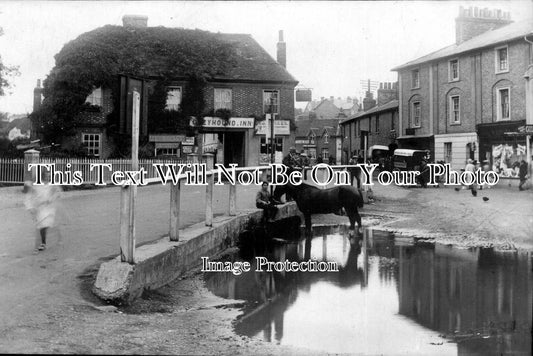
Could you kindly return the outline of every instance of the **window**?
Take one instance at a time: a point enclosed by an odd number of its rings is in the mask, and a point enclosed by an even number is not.
[[[379,116],[376,116],[375,119],[375,130],[373,130],[377,133],[379,133]]]
[[[360,137],[360,121],[356,121],[355,130],[355,136]]]
[[[329,136],[329,135],[327,131],[324,133],[323,139],[324,137],[324,143],[326,144],[330,142],[328,142]]]
[[[327,148],[322,148],[322,158],[325,162],[326,161],[329,159],[329,149]]]
[[[182,92],[181,87],[169,87],[167,91],[167,96],[165,109],[168,110],[175,111],[179,110],[182,98]]]
[[[396,114],[393,112],[391,115],[391,130],[395,130],[395,118]]]
[[[497,89],[497,120],[510,120],[510,89],[508,88],[499,88],[501,89]]]
[[[231,110],[232,108],[232,90],[230,89],[221,89],[215,88],[214,91],[214,108],[215,110],[222,109],[226,109]]]
[[[417,101],[412,103],[411,118],[411,123],[412,127],[420,127],[421,107],[420,102]]]
[[[455,81],[459,80],[458,64],[458,60],[456,59],[449,61],[449,81]]]
[[[449,102],[449,111],[450,123],[455,124],[460,123],[460,97],[458,96],[451,96]]]
[[[101,135],[99,134],[89,134],[83,133],[82,136],[82,142],[83,146],[87,149],[87,154],[90,155],[98,157],[100,156],[100,141]]]
[[[496,73],[500,73],[509,71],[508,64],[508,47],[506,46],[502,47],[496,48],[495,52],[496,56]]]
[[[177,156],[179,151],[178,152],[178,148],[157,148],[156,152],[156,156],[166,155],[171,156]]]
[[[100,88],[95,88],[92,93],[88,95],[86,99],[86,103],[97,106],[102,106],[102,89]]]
[[[417,69],[412,71],[412,88],[418,88],[420,87],[419,74],[419,70]]]
[[[270,113],[271,111],[271,103],[272,105],[272,112],[275,113],[279,113],[279,92],[276,90],[263,90],[263,109],[264,113]]]
[[[446,142],[445,144],[444,142],[445,163],[451,163],[452,159],[452,143],[450,142]]]
[[[269,154],[271,153],[266,142],[268,141],[266,139],[263,135],[260,140],[260,153],[263,154]],[[275,148],[276,152],[282,152],[283,150],[283,138],[281,137],[275,137]]]

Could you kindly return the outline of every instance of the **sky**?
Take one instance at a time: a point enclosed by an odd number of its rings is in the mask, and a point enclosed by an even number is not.
[[[122,25],[122,16],[127,14],[148,15],[148,26],[195,28],[215,32],[249,34],[275,58],[279,30],[283,30],[287,49],[287,70],[300,82],[299,86],[312,89],[314,99],[329,97],[364,96],[360,81],[369,79],[382,82],[396,81],[397,75],[391,68],[454,43],[455,39],[455,22],[460,6],[474,6],[511,12],[511,19],[518,21],[533,16],[533,0],[485,1],[380,1],[357,2],[289,1],[225,2],[175,1],[171,2],[83,1],[0,1],[0,25],[5,32],[0,38],[0,55],[4,64],[19,66],[20,75],[12,80],[13,86],[5,97],[0,97],[0,111],[16,114],[32,112],[33,92],[37,79],[45,79],[55,64],[54,57],[66,43],[83,33],[108,24]],[[297,103],[298,108],[306,104]]]

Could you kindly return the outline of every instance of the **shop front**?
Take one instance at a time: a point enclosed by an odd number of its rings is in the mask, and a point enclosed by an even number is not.
[[[503,178],[518,178],[518,167],[521,160],[527,161],[527,154],[526,137],[525,133],[520,132],[519,128],[525,126],[525,120],[520,121],[504,122],[485,124],[477,124],[477,130],[479,141],[480,161],[487,160],[492,170],[496,172]]]
[[[266,121],[260,121],[256,123],[254,118],[231,118],[227,121],[217,118],[206,117],[200,132],[202,136],[202,154],[211,153],[215,154],[215,163],[219,163],[227,166],[230,164],[236,164],[240,167],[247,166],[256,166],[270,163],[270,155],[271,151],[270,147],[274,147],[274,154],[275,162],[281,163],[284,156],[288,151],[291,144],[290,137],[290,124],[289,120],[275,120],[275,136],[273,145],[270,144],[270,130],[266,130],[267,126]],[[191,151],[198,154],[198,147],[194,146]],[[196,124],[192,119],[191,126]]]
[[[270,138],[272,129],[269,125],[270,121],[266,120],[257,123],[255,130],[255,134],[259,141],[259,150],[258,165],[265,165],[270,163],[272,158],[272,152],[274,152],[274,163],[282,163],[284,155],[289,149],[288,145],[290,145],[289,139],[290,137],[290,120],[274,120],[274,136],[273,143]]]
[[[215,163],[219,163],[228,166],[231,164],[236,164],[240,167],[248,165],[248,159],[250,155],[248,142],[253,135],[254,123],[254,118],[231,118],[226,121],[220,118],[214,117],[205,117],[201,130],[202,154],[211,153],[215,155]],[[196,123],[193,118],[190,125],[195,125]],[[199,152],[197,147],[193,149],[195,153]]]

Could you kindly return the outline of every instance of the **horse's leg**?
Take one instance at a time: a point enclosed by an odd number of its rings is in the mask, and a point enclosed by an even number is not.
[[[304,215],[305,221],[305,227],[306,235],[310,237],[312,229],[311,214],[306,214]]]
[[[355,223],[356,221],[358,225],[357,234],[361,233],[362,224],[360,214],[359,216],[358,210],[357,208],[353,209],[354,208],[351,209],[347,208],[346,211],[350,221],[350,225],[349,230],[355,230]]]

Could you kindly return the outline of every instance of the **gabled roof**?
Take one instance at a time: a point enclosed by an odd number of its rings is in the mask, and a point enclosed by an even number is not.
[[[356,119],[368,116],[375,114],[384,112],[397,109],[399,107],[399,103],[398,100],[393,100],[389,102],[380,106],[377,106],[368,110],[364,112],[360,112],[354,115],[343,121],[342,120],[342,124],[352,121]]]
[[[336,129],[340,122],[340,119],[315,119],[311,120],[304,120],[296,122],[296,130],[295,137],[306,137],[312,132],[314,132],[316,136],[321,136],[325,127],[329,127],[329,135],[332,136],[336,134]]]
[[[488,31],[471,39],[461,43],[451,45],[434,52],[396,67],[391,70],[393,71],[397,71],[424,63],[434,61],[442,58],[455,56],[459,54],[487,47],[492,47],[498,44],[521,38],[525,36],[533,33],[533,18],[530,19],[510,24],[494,30]]]
[[[288,71],[268,54],[265,49],[256,42],[250,34],[228,34],[218,33],[218,37],[225,41],[229,42],[235,45],[237,49],[237,58],[236,65],[231,68],[223,77],[215,77],[215,79],[248,80],[271,82],[273,81],[280,82],[284,82],[296,85],[298,82]]]

